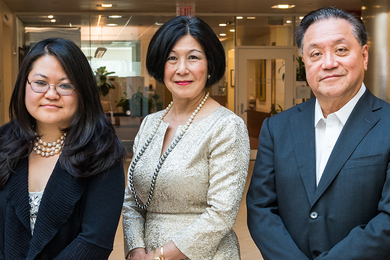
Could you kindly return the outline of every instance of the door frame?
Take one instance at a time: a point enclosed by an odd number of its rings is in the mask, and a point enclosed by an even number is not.
[[[235,113],[243,119],[246,125],[247,123],[247,113],[245,112],[248,108],[247,91],[247,60],[260,59],[285,59],[285,76],[284,80],[285,86],[284,109],[287,109],[291,107],[295,104],[295,77],[296,73],[295,58],[296,47],[262,46],[236,46],[235,49]],[[251,150],[251,160],[255,160],[256,156],[257,150]]]

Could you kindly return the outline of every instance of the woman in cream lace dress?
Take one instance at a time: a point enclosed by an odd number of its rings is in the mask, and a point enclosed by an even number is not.
[[[129,168],[128,181],[123,212],[123,221],[126,259],[135,260],[163,259],[168,260],[195,259],[240,259],[238,240],[232,229],[243,194],[249,164],[249,140],[245,124],[237,115],[220,105],[209,97],[208,88],[222,78],[225,68],[225,55],[222,45],[210,27],[198,18],[176,17],[166,23],[159,29],[150,42],[146,63],[148,71],[156,80],[163,82],[172,94],[173,102],[166,110],[147,116],[143,121],[134,143],[134,158]]]

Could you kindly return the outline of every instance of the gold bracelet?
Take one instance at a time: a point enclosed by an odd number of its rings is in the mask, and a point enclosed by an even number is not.
[[[153,250],[153,260],[160,260],[162,259],[158,256],[157,252],[157,248]]]
[[[161,256],[161,260],[166,260],[164,258],[163,251],[163,247],[162,245],[160,250],[162,250],[160,252]]]

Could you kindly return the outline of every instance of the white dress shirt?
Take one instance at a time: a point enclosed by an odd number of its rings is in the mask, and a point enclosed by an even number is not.
[[[316,147],[316,183],[318,187],[321,177],[331,153],[342,130],[351,113],[358,101],[364,93],[366,89],[364,82],[356,95],[346,104],[339,110],[335,112],[328,115],[327,118],[324,118],[319,102],[316,99],[315,110],[315,125]]]

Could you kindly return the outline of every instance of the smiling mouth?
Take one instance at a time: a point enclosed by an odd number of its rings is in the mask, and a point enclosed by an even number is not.
[[[192,81],[175,81],[176,84],[183,86],[187,85],[192,83]]]
[[[333,79],[341,77],[341,75],[330,75],[323,77],[320,81],[326,80],[329,79]]]
[[[47,105],[42,105],[42,107],[51,109],[56,108],[61,108],[59,106],[51,104],[45,104]]]

